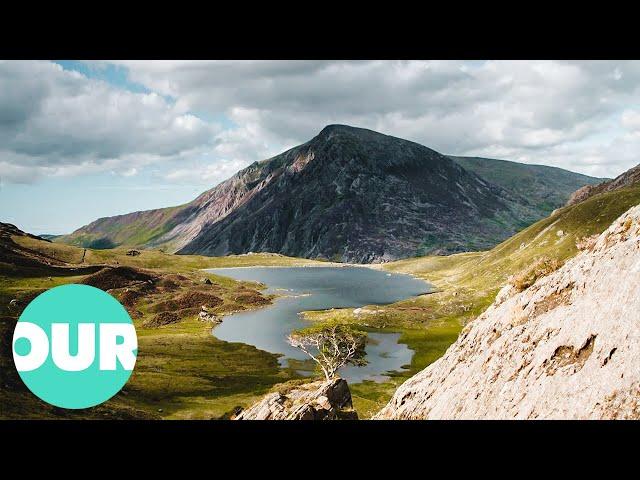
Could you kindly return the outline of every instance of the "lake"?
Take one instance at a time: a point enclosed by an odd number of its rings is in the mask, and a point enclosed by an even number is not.
[[[267,286],[265,293],[280,295],[273,304],[264,308],[225,316],[223,322],[212,330],[213,335],[224,341],[245,343],[275,354],[281,354],[280,364],[287,367],[292,359],[296,361],[310,359],[305,353],[287,344],[287,335],[293,330],[310,325],[298,315],[304,311],[388,304],[432,291],[432,287],[423,281],[406,274],[394,274],[363,267],[247,267],[211,269],[206,270],[215,274],[230,277],[237,280],[261,282]],[[387,380],[389,372],[404,370],[410,363],[414,352],[404,344],[398,342],[401,333],[394,333],[369,331],[366,349],[367,366],[345,366],[338,373],[352,384],[368,380],[380,382]]]

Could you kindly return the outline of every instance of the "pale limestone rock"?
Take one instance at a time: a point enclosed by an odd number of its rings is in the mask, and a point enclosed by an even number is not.
[[[216,323],[221,323],[222,319],[218,318],[216,314],[209,312],[208,308],[205,305],[201,306],[201,310],[199,313],[198,318],[201,320],[199,321]]]
[[[514,295],[517,291],[514,286],[509,283],[502,288],[498,293],[494,301],[494,306],[500,305],[505,301]]]
[[[407,381],[398,389],[389,403],[374,417],[381,419],[589,419],[640,418],[640,205],[631,209],[617,220],[599,237],[593,248],[581,253],[555,272],[539,280],[525,291],[515,294],[505,287],[496,302],[465,328],[443,357]]]
[[[302,385],[285,393],[276,392],[266,396],[260,401],[237,415],[234,420],[320,420],[357,419],[357,413],[352,409],[351,394],[346,381],[340,378],[327,382],[316,382]]]

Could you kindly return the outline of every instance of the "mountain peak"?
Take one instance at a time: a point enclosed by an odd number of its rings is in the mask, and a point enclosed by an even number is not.
[[[327,124],[319,133],[319,135],[327,134],[331,133],[344,131],[347,132],[351,132],[361,130],[367,130],[365,129],[344,124]]]
[[[374,136],[379,137],[386,137],[388,136],[369,129],[342,124],[329,124],[320,131],[316,138],[326,138],[338,134],[346,134],[361,137],[370,137]]]
[[[309,142],[315,146],[322,145],[341,146],[351,149],[358,148],[360,152],[371,160],[376,160],[388,164],[401,164],[408,160],[411,164],[416,161],[418,157],[433,158],[437,157],[442,161],[448,162],[448,158],[425,146],[412,141],[389,135],[365,128],[339,124],[331,124],[324,127],[317,136]]]
[[[264,161],[253,164],[186,205],[99,220],[74,233],[69,242],[110,242],[115,245],[164,247],[184,254],[226,255],[231,253],[272,252],[299,257],[332,259],[353,262],[385,261],[418,254],[448,253],[489,248],[512,234],[521,223],[539,219],[538,210],[520,197],[465,169],[450,159],[423,145],[363,128],[339,124],[329,124],[312,140]],[[473,238],[467,233],[475,227]]]

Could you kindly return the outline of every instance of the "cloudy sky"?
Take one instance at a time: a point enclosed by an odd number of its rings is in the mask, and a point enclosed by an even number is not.
[[[591,175],[612,177],[639,163],[640,139],[640,62],[480,61],[339,61],[126,61],[92,62],[64,61],[0,62],[0,219],[35,233],[67,233],[101,216],[185,203],[254,161],[267,158],[313,137],[328,123],[341,123],[364,127],[422,143],[445,154],[482,156],[556,166]]]

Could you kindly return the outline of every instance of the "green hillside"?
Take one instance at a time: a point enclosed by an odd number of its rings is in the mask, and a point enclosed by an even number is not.
[[[70,234],[54,237],[53,241],[81,247],[100,249],[108,249],[123,246],[139,247],[148,246],[179,223],[180,215],[186,207],[183,205],[116,216],[101,218],[84,227]]]

